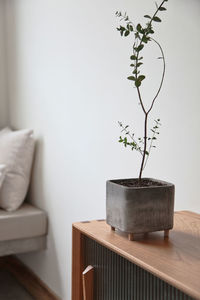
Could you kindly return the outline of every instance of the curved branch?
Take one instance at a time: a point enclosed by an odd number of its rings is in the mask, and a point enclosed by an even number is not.
[[[162,54],[163,64],[163,71],[160,85],[158,90],[155,96],[149,109],[147,113],[149,113],[152,109],[156,99],[158,96],[162,87],[164,79],[166,66],[164,53],[162,48],[161,46],[155,39],[151,38],[151,40],[155,42],[158,46],[159,47]]]
[[[145,115],[147,114],[147,113],[144,106],[141,95],[139,87],[137,87],[137,90],[140,103],[142,107],[142,109]]]

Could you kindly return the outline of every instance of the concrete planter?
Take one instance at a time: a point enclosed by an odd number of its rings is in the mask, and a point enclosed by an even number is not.
[[[166,182],[149,178],[144,178],[158,183],[158,187],[157,185],[145,187],[129,187],[119,184],[120,180],[110,180],[106,182],[106,220],[113,230],[118,229],[123,232],[127,232],[130,240],[133,240],[133,234],[138,233],[144,233],[165,230],[165,236],[168,236],[169,230],[173,228],[174,202],[174,194],[175,188],[173,184]]]

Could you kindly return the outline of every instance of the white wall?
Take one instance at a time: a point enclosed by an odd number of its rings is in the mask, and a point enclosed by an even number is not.
[[[8,92],[10,124],[16,128],[32,127],[38,140],[30,196],[31,201],[48,212],[50,227],[48,250],[41,253],[23,255],[22,259],[63,299],[70,300],[71,254],[71,223],[79,220],[105,218],[105,179],[137,176],[140,161],[138,155],[122,148],[117,142],[119,134],[118,119],[135,127],[136,135],[142,135],[142,116],[135,91],[125,77],[130,74],[129,59],[131,52],[131,39],[122,40],[115,28],[117,24],[114,14],[117,9],[129,11],[131,17],[153,12],[154,1],[118,0],[104,1],[28,0],[6,0],[6,26],[9,85]],[[167,72],[163,89],[151,118],[160,117],[163,123],[157,150],[153,153],[144,175],[167,180],[176,183],[176,209],[188,209],[200,212],[199,189],[199,166],[200,140],[199,133],[200,87],[199,83],[200,13],[200,2],[196,0],[174,0],[167,3],[168,11],[162,14],[163,23],[159,24],[157,37],[162,44],[167,57]],[[144,95],[147,101],[153,93],[153,82],[147,80]],[[149,67],[153,76],[158,80],[159,61],[155,60]]]
[[[5,49],[6,51],[5,42],[5,18],[4,20],[5,14],[5,1],[7,0],[0,0],[0,129],[8,124],[8,108],[6,100],[6,89],[7,91],[6,83],[7,85],[6,76],[7,76],[6,71],[6,54]]]

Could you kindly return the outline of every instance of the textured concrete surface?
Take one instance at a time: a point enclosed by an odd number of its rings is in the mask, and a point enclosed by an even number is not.
[[[121,181],[129,182],[133,179],[112,180],[106,182],[106,220],[108,224],[124,232],[131,233],[142,233],[173,229],[174,203],[174,185],[170,183],[150,178],[142,178],[155,183],[155,185],[136,187],[138,186],[126,186],[121,184]]]
[[[0,270],[0,300],[34,300],[26,291],[16,280],[9,272],[2,270]]]

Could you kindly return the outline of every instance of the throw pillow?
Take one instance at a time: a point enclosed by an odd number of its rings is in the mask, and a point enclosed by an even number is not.
[[[6,164],[6,172],[4,181],[0,191],[0,207],[8,211],[13,211],[20,207],[24,200],[28,189],[34,150],[33,130],[26,129],[24,130],[13,131],[9,128],[4,128],[0,133],[0,164]]]

